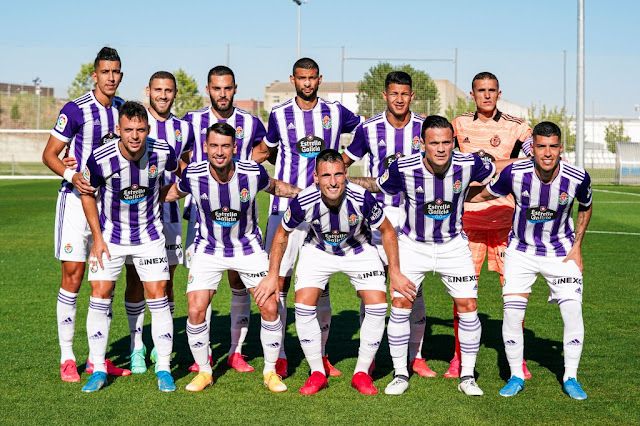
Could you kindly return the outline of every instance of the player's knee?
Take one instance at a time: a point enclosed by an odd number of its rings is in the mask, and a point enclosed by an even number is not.
[[[65,290],[73,293],[77,293],[81,286],[84,275],[85,269],[85,264],[80,262],[62,262],[62,274],[61,287]]]
[[[411,309],[413,304],[407,298],[400,296],[402,297],[394,297],[392,304],[393,307],[404,309]]]
[[[198,306],[194,306],[190,305],[188,309],[188,320],[190,324],[195,325],[201,324],[205,321],[206,313],[206,308],[202,309]]]
[[[278,316],[277,302],[275,296],[276,295],[272,295],[265,303],[260,309],[261,316],[264,320],[269,321],[275,321]]]
[[[476,310],[477,306],[476,299],[472,298],[458,298],[456,299],[455,300],[455,304],[458,311],[458,312],[463,313],[472,312]]]

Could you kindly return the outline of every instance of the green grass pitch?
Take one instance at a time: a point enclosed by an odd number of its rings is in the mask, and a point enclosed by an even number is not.
[[[346,278],[339,275],[331,280],[333,322],[327,350],[333,363],[343,372],[343,376],[329,379],[329,388],[314,396],[303,397],[297,393],[309,373],[296,336],[293,321],[293,295],[289,296],[289,322],[286,338],[291,377],[285,380],[290,390],[283,394],[272,394],[263,386],[258,310],[253,306],[249,333],[244,352],[257,372],[242,374],[226,368],[229,333],[229,309],[230,293],[225,279],[213,301],[212,342],[215,386],[195,395],[183,390],[194,375],[186,370],[192,361],[185,333],[187,308],[185,293],[187,272],[181,266],[176,272],[176,302],[173,374],[179,390],[168,395],[158,391],[152,369],[146,374],[113,379],[103,391],[85,395],[79,390],[89,376],[83,372],[81,384],[62,383],[59,377],[59,354],[55,311],[61,268],[53,256],[53,234],[57,181],[0,181],[0,393],[3,406],[0,423],[40,424],[99,423],[130,424],[197,424],[208,423],[249,424],[449,424],[568,423],[627,424],[640,422],[640,350],[639,289],[640,241],[640,187],[596,187],[592,222],[587,233],[584,245],[585,280],[584,313],[586,333],[583,355],[578,377],[589,397],[586,401],[573,401],[562,393],[562,322],[557,306],[546,304],[548,289],[540,278],[534,287],[526,318],[525,356],[533,376],[522,394],[508,400],[497,395],[509,375],[501,338],[502,305],[498,275],[484,271],[480,279],[479,310],[483,328],[482,343],[476,367],[478,381],[486,396],[471,398],[459,393],[456,380],[441,377],[453,352],[452,303],[438,279],[430,274],[424,282],[427,324],[424,353],[428,363],[440,376],[433,378],[412,377],[410,389],[403,396],[385,396],[382,391],[393,375],[386,338],[379,351],[374,379],[381,393],[377,396],[362,396],[349,386],[357,354],[359,300]],[[124,280],[117,282],[108,356],[118,365],[127,366],[129,335],[123,301]],[[80,364],[88,353],[85,324],[90,288],[85,281],[79,297],[74,350]],[[145,343],[151,347],[148,312],[145,325]],[[262,196],[260,212],[267,212],[268,197]]]

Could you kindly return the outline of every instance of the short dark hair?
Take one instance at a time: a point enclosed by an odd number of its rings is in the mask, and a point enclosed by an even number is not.
[[[148,124],[148,117],[147,112],[145,108],[141,103],[134,101],[125,101],[119,109],[119,118],[126,117],[130,119],[138,119]]]
[[[486,79],[495,80],[498,85],[498,89],[499,87],[499,83],[498,79],[493,73],[485,71],[486,72],[481,72],[475,75],[472,81],[472,91],[474,88],[474,84],[476,80],[482,80]]]
[[[315,60],[305,57],[299,59],[294,63],[292,71],[292,75],[295,75],[295,70],[297,69],[316,70],[319,74],[319,67]]]
[[[341,154],[337,150],[331,149],[325,149],[318,154],[316,158],[315,169],[317,173],[320,162],[331,162],[329,163],[337,162],[341,162],[344,166],[344,160]]]
[[[223,65],[219,65],[210,69],[208,73],[207,80],[207,84],[209,84],[210,78],[213,76],[221,76],[230,75],[232,78],[233,83],[235,86],[235,76],[233,72],[229,67]]]
[[[207,141],[211,132],[226,136],[231,137],[233,142],[236,143],[235,137],[236,131],[232,126],[227,123],[221,122],[217,122],[207,128],[206,139]]]
[[[151,86],[152,81],[156,79],[169,79],[173,81],[175,89],[176,87],[177,89],[177,83],[175,77],[172,73],[165,71],[158,71],[153,74],[152,75],[149,80],[149,86]]]
[[[450,129],[453,135],[454,130],[450,122],[444,117],[436,115],[429,115],[422,124],[421,133],[423,140],[426,130],[432,128],[446,128]]]
[[[534,127],[532,136],[535,141],[536,136],[540,136],[547,137],[557,136],[560,141],[561,139],[561,131],[559,127],[555,123],[548,121],[544,121],[539,123]]]
[[[407,85],[412,89],[412,80],[411,76],[407,73],[402,71],[393,71],[388,73],[385,79],[385,91],[389,86],[391,84]]]
[[[121,60],[116,49],[105,46],[98,53],[94,61],[94,69],[97,69],[100,61],[116,61],[121,63]]]

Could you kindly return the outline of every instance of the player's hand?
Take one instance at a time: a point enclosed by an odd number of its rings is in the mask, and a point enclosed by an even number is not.
[[[399,272],[393,273],[390,272],[390,284],[389,289],[390,295],[393,299],[394,292],[398,292],[408,300],[412,302],[415,300],[416,294],[416,288],[415,284],[410,281],[405,275]]]
[[[107,260],[111,260],[110,254],[106,242],[102,239],[98,241],[95,241],[91,250],[89,257],[89,266],[92,271],[97,271],[97,264],[104,270],[103,260],[103,256],[106,256]]]
[[[254,298],[257,305],[261,307],[265,304],[269,297],[277,291],[278,287],[278,277],[267,274],[260,282],[255,288],[254,293]]]
[[[95,189],[91,185],[82,175],[82,173],[77,172],[79,173],[75,173],[72,179],[72,183],[81,195],[92,195],[95,193]]]
[[[71,169],[75,169],[77,166],[77,162],[75,157],[67,157],[62,160],[62,162],[66,168]]]
[[[574,246],[570,251],[567,256],[563,259],[563,263],[566,263],[572,259],[579,268],[581,273],[583,272],[583,264],[581,251],[580,247]]]

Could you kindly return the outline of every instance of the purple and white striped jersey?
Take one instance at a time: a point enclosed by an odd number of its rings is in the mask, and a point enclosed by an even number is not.
[[[159,194],[164,181],[164,170],[175,170],[179,167],[177,154],[166,141],[146,139],[146,152],[139,161],[130,161],[124,158],[120,151],[118,139],[99,147],[89,156],[83,175],[95,188],[100,188],[99,207],[101,228],[105,241],[121,245],[138,245],[161,238],[163,229]]]
[[[462,216],[464,209],[464,202],[471,182],[488,183],[495,173],[495,166],[491,163],[484,163],[477,155],[453,152],[450,166],[443,176],[434,175],[426,168],[422,153],[400,158],[392,164],[383,175],[378,178],[377,184],[384,193],[392,195],[403,192],[405,197],[404,209],[399,220],[402,232],[415,241],[439,243],[447,242],[462,232]]]
[[[60,113],[56,124],[50,134],[68,145],[64,157],[73,157],[77,160],[76,173],[84,170],[87,161],[92,152],[99,146],[120,137],[115,134],[119,116],[117,111],[124,101],[120,98],[114,97],[112,107],[106,108],[96,99],[92,90],[82,96],[65,104]],[[63,181],[60,192],[71,192],[75,189],[71,183]]]
[[[347,183],[343,200],[338,211],[334,212],[326,206],[322,199],[321,192],[315,185],[308,187],[299,193],[292,201],[283,217],[282,225],[285,230],[291,231],[304,222],[309,223],[309,231],[304,244],[313,244],[318,249],[328,253],[340,256],[353,252],[355,254],[362,252],[364,245],[371,245],[371,229],[376,229],[381,225],[385,218],[382,208],[371,193],[360,186],[353,183]]]
[[[421,128],[424,118],[417,114],[411,112],[409,122],[402,129],[398,129],[390,124],[385,111],[374,116],[362,124],[356,129],[353,141],[347,148],[345,152],[354,161],[360,160],[368,153],[368,176],[377,177],[381,176],[393,161],[401,157],[421,152]],[[375,195],[377,199],[383,206],[401,207],[402,203],[402,192],[393,196],[380,193]]]
[[[352,132],[361,121],[359,117],[337,102],[332,102],[319,98],[315,107],[307,111],[300,109],[294,97],[286,102],[273,108],[270,114],[267,133],[265,139],[266,145],[270,147],[279,147],[275,167],[275,178],[301,188],[306,188],[314,182],[313,175],[315,164],[315,158],[321,150],[329,148],[339,150],[340,134]],[[287,198],[276,197],[271,195],[271,213],[285,211],[291,201]]]
[[[203,245],[205,253],[229,257],[241,256],[263,251],[262,236],[258,223],[258,206],[256,200],[257,192],[269,188],[270,179],[264,167],[255,162],[240,160],[235,163],[235,172],[228,183],[219,183],[211,174],[208,161],[191,163],[185,170],[178,186],[179,191],[191,194],[197,209],[199,226],[195,241],[196,250]]]
[[[183,153],[193,149],[194,141],[194,134],[193,129],[190,123],[184,120],[179,119],[172,114],[167,120],[163,121],[157,120],[148,110],[147,112],[150,129],[149,137],[153,139],[166,141],[174,150],[179,158]],[[162,219],[164,223],[177,223],[181,222],[179,202],[163,203],[162,208]],[[169,171],[165,171],[163,185],[178,182],[177,176]]]
[[[533,159],[526,161],[519,161],[505,168],[486,188],[492,195],[499,196],[513,195],[516,203],[513,219],[513,224],[508,247],[530,254],[541,256],[566,256],[573,246],[575,236],[572,216],[574,199],[584,206],[590,206],[592,202],[592,193],[590,176],[584,169],[560,160],[558,174],[551,183],[545,184],[537,176]]]

